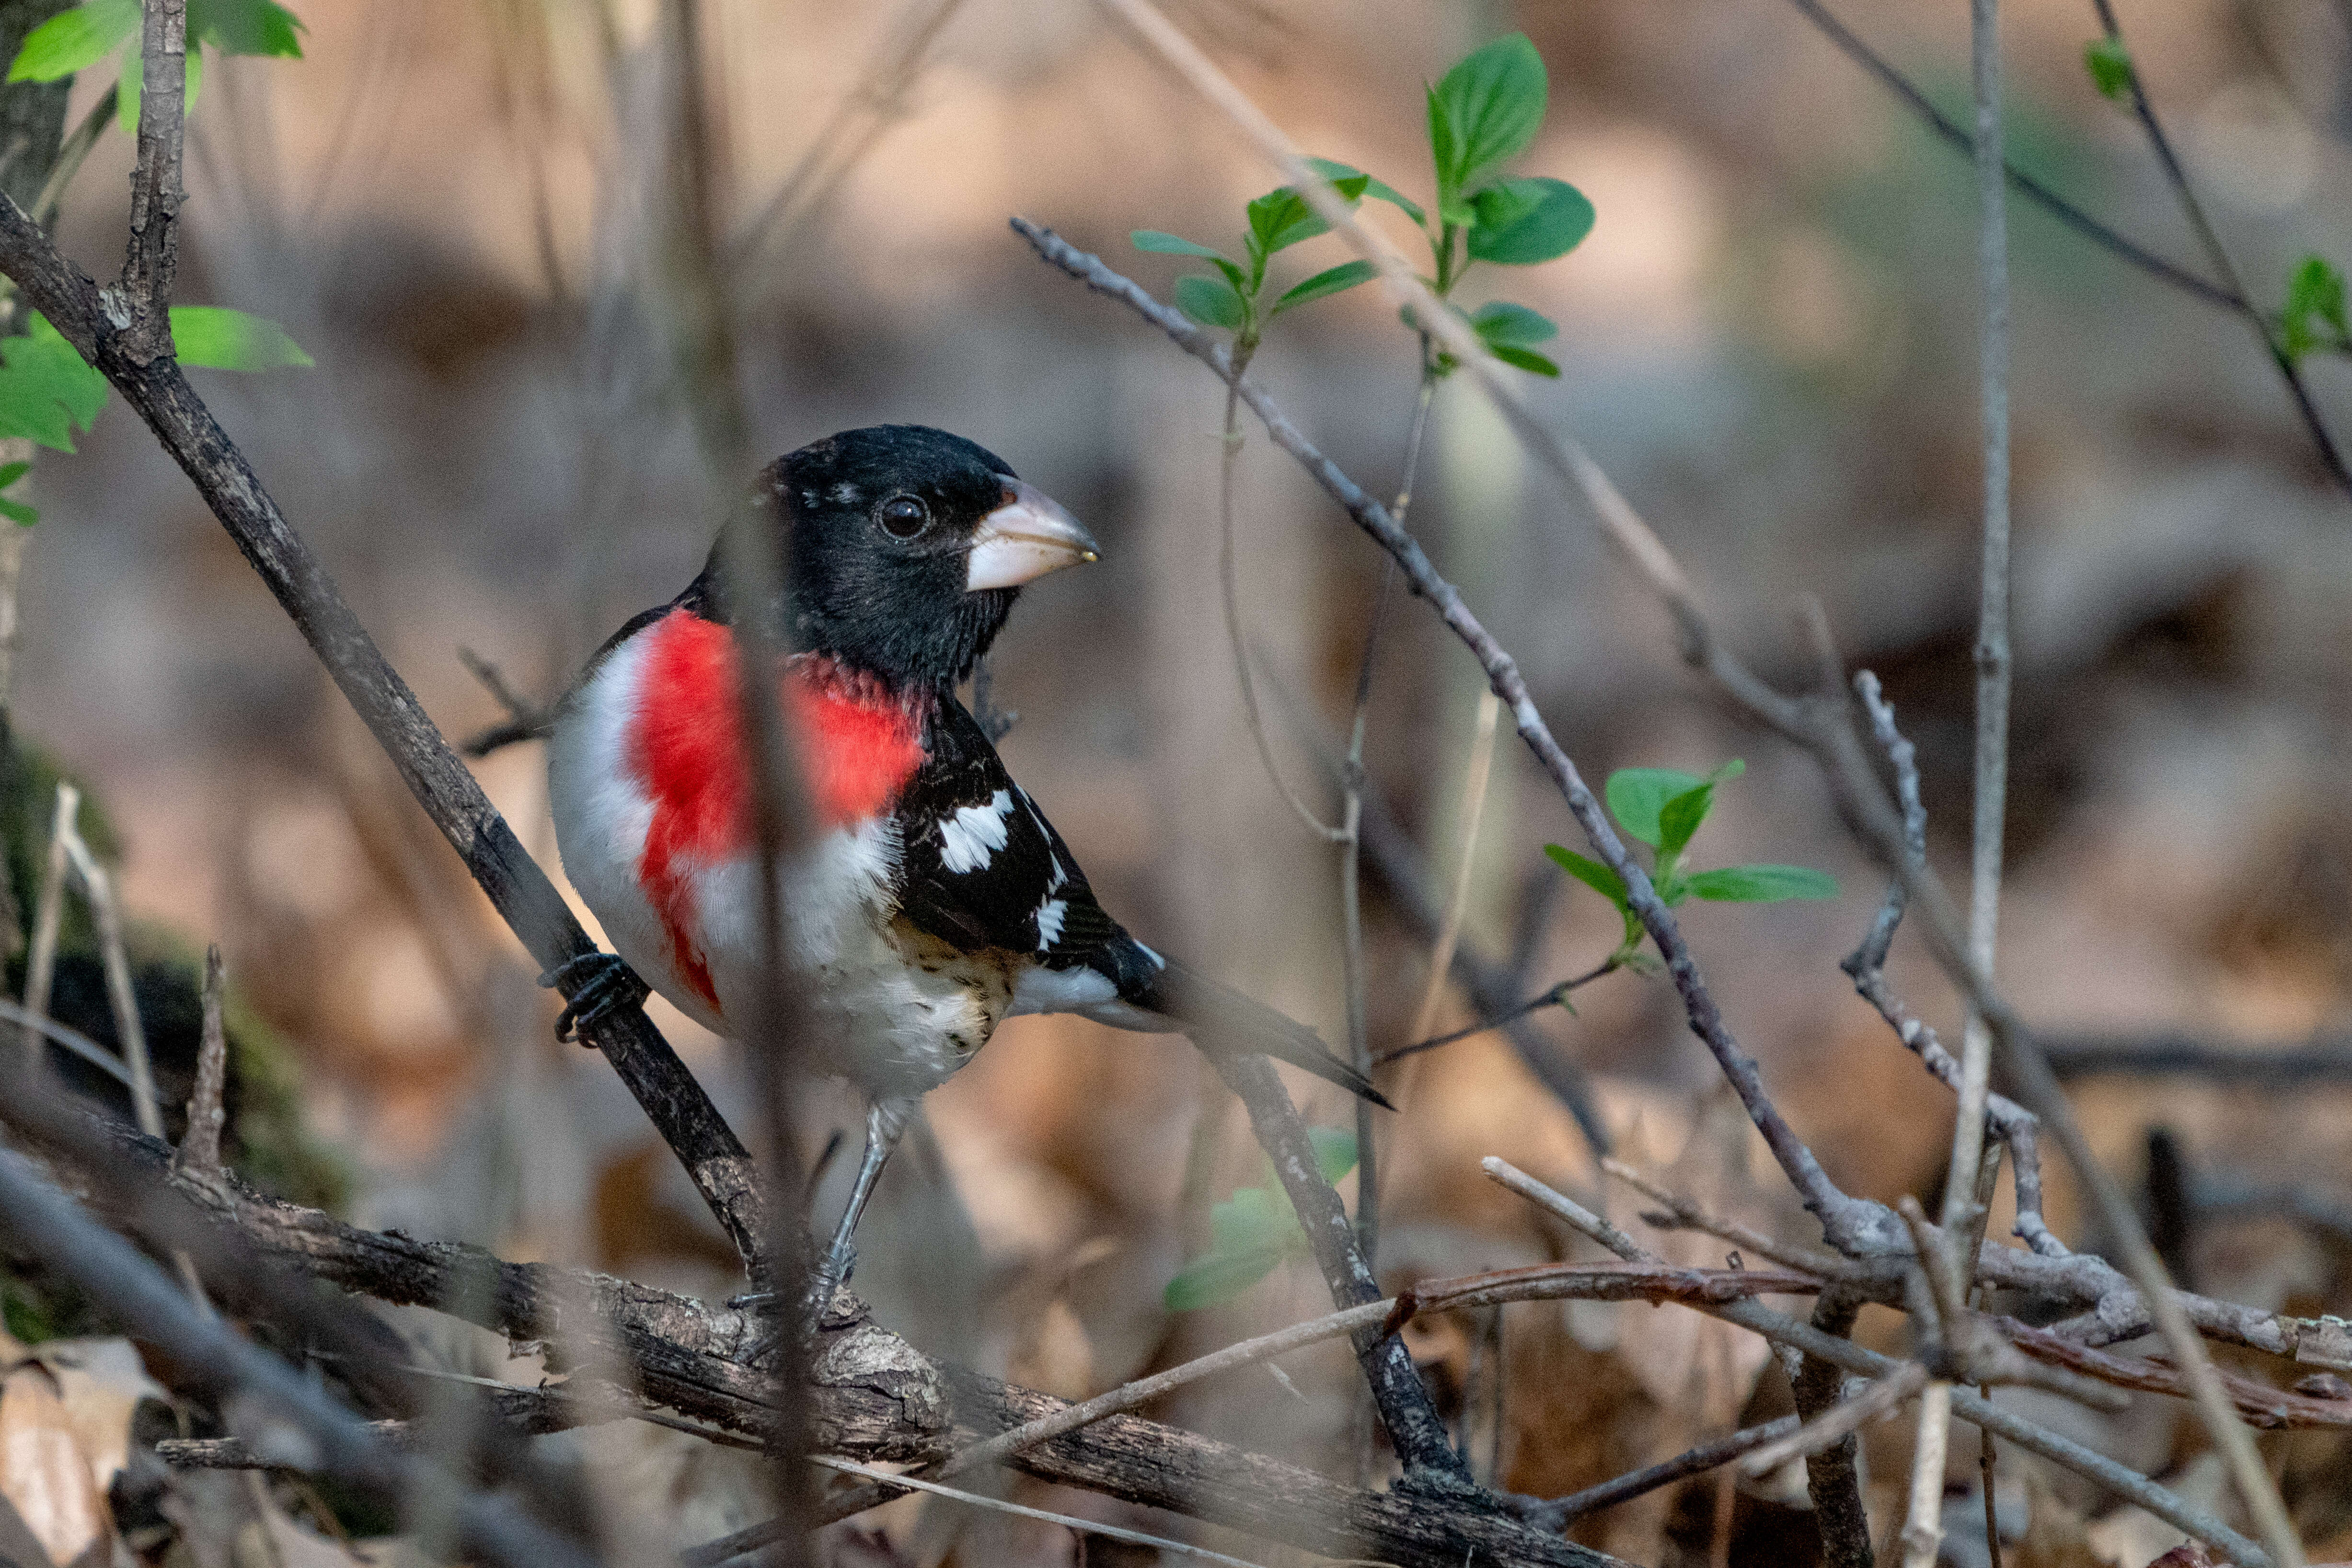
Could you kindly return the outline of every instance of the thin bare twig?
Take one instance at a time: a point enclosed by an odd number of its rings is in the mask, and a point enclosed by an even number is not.
[[[1471,756],[1465,773],[1457,843],[1458,865],[1431,960],[1429,973],[1408,1037],[1426,1038],[1442,1001],[1472,889],[1478,837],[1490,776],[1500,704],[1491,690],[1481,692]]]
[[[1344,1007],[1350,1064],[1369,1078],[1377,1064],[1370,1047],[1360,882],[1367,784],[1364,753],[1377,657],[1394,585],[1395,563],[1383,557],[1357,672],[1347,752],[1341,770],[1343,837],[1340,849],[1339,883],[1342,914]],[[1354,1106],[1359,1160],[1357,1231],[1368,1261],[1378,1260],[1382,1173],[1374,1107],[1359,1096]],[[1402,528],[1411,503],[1438,377],[1424,338],[1422,344],[1421,371],[1393,513]]]
[[[1593,969],[1562,982],[1498,1015],[1441,1036],[1422,1039],[1411,1044],[1391,1048],[1374,1058],[1376,1065],[1384,1065],[1505,1026],[1546,1006],[1569,1007],[1568,994],[1622,967],[1622,960],[1613,956]],[[1448,957],[1458,959],[1458,951]]]
[[[1726,1464],[1798,1428],[1799,1417],[1790,1415],[1702,1445],[1674,1458],[1528,1510],[1526,1517],[1549,1528],[1563,1528],[1575,1520]]]
[[[75,822],[61,813],[58,835],[76,880],[80,884],[96,928],[109,1001],[124,1063],[131,1076],[132,1105],[141,1131],[160,1138],[163,1127],[143,1026],[137,1006],[125,946],[122,921],[110,875],[81,838]]]
[[[222,1139],[226,1121],[225,1097],[228,1055],[224,1016],[225,964],[220,948],[216,942],[207,948],[202,992],[202,1025],[194,1085],[187,1109],[187,1128],[176,1154],[181,1168],[209,1178],[222,1170]]]
[[[2149,276],[2207,304],[2231,310],[2242,310],[2243,298],[2156,255],[2113,229],[2014,164],[2003,164],[2008,184],[2068,227]],[[1945,116],[1921,89],[1816,0],[1790,0],[1835,47],[1891,92],[1943,141],[1963,153],[1973,155],[1974,139],[1968,130]]]
[[[1851,1397],[1843,1399],[1780,1438],[1759,1448],[1740,1462],[1739,1469],[1751,1479],[1762,1478],[1795,1458],[1808,1457],[1846,1441],[1864,1426],[1895,1415],[1902,1405],[1923,1393],[1931,1380],[1925,1365],[1913,1362],[1905,1363],[1891,1375],[1870,1383]]]
[[[37,1015],[16,1004],[0,1000],[0,1021],[13,1024],[34,1036],[37,1043],[44,1037],[134,1093],[137,1089],[130,1069],[121,1058],[82,1033],[45,1016]]]
[[[1859,1282],[1864,1272],[1845,1259],[1784,1244],[1752,1226],[1707,1213],[1700,1205],[1615,1157],[1602,1157],[1602,1171],[1664,1206],[1664,1215],[1643,1215],[1654,1223],[1663,1218],[1676,1226],[1699,1230],[1732,1242],[1734,1246],[1828,1280]]]
[[[1975,116],[1973,156],[1979,207],[1980,469],[1982,512],[1979,571],[1979,622],[1976,646],[1976,718],[1969,952],[1972,964],[1988,978],[1995,973],[2008,773],[2011,650],[2009,621],[2010,572],[2009,275],[1998,0],[1971,0],[1972,84]],[[1946,1324],[1958,1326],[1969,1293],[1978,1178],[1982,1161],[1993,1042],[1982,1016],[1971,1008],[1967,1014],[1940,1222],[1949,1247],[1919,1255]],[[1942,1539],[1942,1508],[1949,1426],[1949,1384],[1938,1378],[1924,1391],[1919,1404],[1906,1521],[1902,1534],[1905,1568],[1933,1568]],[[1925,1244],[1930,1232],[1914,1224],[1914,1236]]]
[[[1907,886],[1900,875],[1891,879],[1885,897],[1862,944],[1840,964],[1864,996],[1937,1079],[1957,1091],[1961,1082],[1961,1066],[1941,1044],[1935,1030],[1917,1018],[1887,985],[1883,966],[1907,901]],[[1985,1113],[1990,1128],[2010,1152],[2015,1193],[2014,1233],[2039,1255],[2066,1257],[2067,1249],[2048,1226],[2042,1215],[2042,1175],[2038,1149],[2038,1119],[2005,1096],[1988,1093]],[[1925,868],[1927,816],[1921,800],[1915,749],[1897,729],[1895,714],[1872,671],[1858,671],[1853,680],[1874,734],[1894,768],[1903,822],[1904,852],[1910,866]]]
[[[68,869],[66,837],[79,811],[80,794],[73,784],[59,781],[37,900],[35,925],[28,954],[24,1005],[26,1012],[35,1020],[47,1017],[54,976],[56,953],[62,917],[65,881]],[[37,1023],[20,1024],[28,1073],[37,1082],[44,1072],[45,1057]]]
[[[1243,441],[1238,424],[1238,394],[1229,385],[1223,409],[1219,489],[1219,593],[1231,657],[1241,697],[1245,724],[1268,780],[1308,832],[1325,843],[1345,843],[1346,827],[1325,823],[1283,774],[1274,757],[1262,717],[1241,619],[1237,570],[1236,472]],[[1255,344],[1244,341],[1236,344],[1234,355],[1244,369]]]

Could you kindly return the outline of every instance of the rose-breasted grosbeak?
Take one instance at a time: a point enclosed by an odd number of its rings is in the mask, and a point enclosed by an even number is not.
[[[1270,1054],[1379,1101],[1370,1082],[1328,1053],[1313,1031],[1166,958],[1130,935],[1100,907],[1070,851],[955,693],[1005,621],[1021,584],[1098,554],[1077,521],[977,444],[931,428],[887,426],[837,434],[782,458],[762,473],[756,496],[763,521],[788,531],[792,584],[779,633],[794,649],[783,684],[814,818],[811,840],[782,866],[792,959],[803,972],[810,1010],[803,1066],[848,1079],[869,1096],[866,1150],[814,1299],[819,1307],[848,1273],[857,1216],[917,1099],[963,1066],[1010,1014],[1072,1011],[1128,1030],[1189,1033],[1203,1049]],[[563,866],[624,961],[685,1013],[722,1034],[752,1004],[761,935],[736,673],[736,647],[713,561],[676,600],[632,618],[599,652],[556,716],[551,746],[550,793]],[[638,982],[610,960],[574,1011],[592,1009]]]

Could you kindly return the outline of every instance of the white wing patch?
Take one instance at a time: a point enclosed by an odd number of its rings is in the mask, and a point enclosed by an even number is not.
[[[1040,936],[1037,951],[1045,952],[1059,940],[1068,907],[1066,900],[1049,898],[1037,908],[1034,918]]]
[[[967,873],[985,868],[991,862],[994,851],[1004,847],[1008,840],[1007,816],[1011,808],[1010,792],[998,789],[987,805],[961,807],[941,823],[942,849],[941,863],[950,872]]]

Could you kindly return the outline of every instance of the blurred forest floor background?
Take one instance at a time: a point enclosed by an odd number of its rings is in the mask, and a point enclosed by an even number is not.
[[[1107,545],[1105,563],[1028,594],[992,664],[1013,765],[1138,932],[1343,1039],[1332,857],[1270,788],[1244,726],[1214,594],[1219,387],[1134,321],[1040,266],[1004,226],[1020,212],[1166,293],[1174,270],[1125,237],[1139,226],[1221,239],[1268,181],[1254,155],[1080,0],[969,0],[949,11],[919,66],[876,76],[936,6],[710,6],[739,253],[740,353],[762,446],[781,453],[832,430],[885,420],[934,424],[972,437],[1068,506]],[[1572,5],[1194,0],[1172,8],[1304,146],[1403,184],[1422,165],[1421,87],[1474,43],[1523,27],[1551,74],[1552,112],[1528,171],[1570,181],[1600,222],[1566,262],[1512,278],[1513,294],[1563,323],[1536,408],[1578,431],[1687,564],[1743,655],[1799,681],[1808,659],[1793,616],[1815,594],[1919,743],[1936,854],[1965,859],[1978,500],[1973,205],[1967,167],[1781,0],[1582,0]],[[317,358],[310,370],[205,385],[225,420],[445,730],[467,734],[504,716],[458,658],[470,647],[534,697],[555,692],[628,615],[668,597],[699,568],[711,532],[695,455],[646,342],[633,219],[662,174],[631,41],[641,7],[615,5],[609,75],[593,6],[309,0],[301,64],[231,59],[208,77],[191,130],[181,299],[266,310]],[[2352,984],[2352,523],[2245,323],[2165,288],[2019,205],[2012,229],[2017,323],[2018,736],[2001,964],[2010,994],[2053,1037],[2295,1044],[2339,1028]],[[190,942],[218,939],[243,999],[300,1067],[303,1119],[346,1169],[351,1218],[496,1247],[502,1256],[582,1263],[697,1291],[725,1292],[734,1256],[603,1060],[551,1038],[554,1003],[184,479],[121,409],[72,458],[43,460],[15,708],[19,727],[105,801],[131,912]],[[1698,843],[1706,863],[1769,860],[1832,870],[1836,902],[1705,908],[1688,920],[1700,961],[1786,1111],[1848,1190],[1932,1193],[1947,1146],[1948,1099],[1837,972],[1880,892],[1833,816],[1811,763],[1726,715],[1675,656],[1671,627],[1604,552],[1588,519],[1535,482],[1486,405],[1441,391],[1412,529],[1518,656],[1546,715],[1584,771],[1748,763]],[[1171,1315],[1161,1290],[1204,1241],[1181,1198],[1257,1181],[1256,1150],[1192,1052],[1076,1020],[1022,1018],[929,1111],[866,1221],[856,1287],[925,1351],[1073,1397],[1314,1311],[1323,1287],[1303,1266],[1205,1312]],[[1786,1407],[1760,1343],[1671,1310],[1564,1302],[1470,1313],[1412,1331],[1482,1478],[1555,1496]],[[2273,303],[2305,252],[2352,254],[2352,14],[2319,0],[2177,0],[2126,8],[2143,73],[2255,291]],[[2259,1307],[2352,1310],[2352,1085],[2081,1078],[2083,1115],[2113,1167],[2137,1182],[2152,1135],[2188,1163],[2189,1224],[2169,1240],[2186,1283]],[[1570,1240],[1478,1175],[1497,1154],[1601,1203],[1594,1158],[1572,1117],[1498,1035],[1423,1057],[1402,1078],[1384,1179],[1383,1283],[1570,1255]],[[1534,1026],[1556,1058],[1588,1073],[1618,1152],[1765,1226],[1806,1234],[1663,981],[1619,973]],[[1319,749],[1345,724],[1375,551],[1261,440],[1243,463],[1243,595],[1288,775],[1328,799]],[[2016,0],[2005,7],[2013,157],[2152,248],[2194,253],[2137,129],[2081,66],[2087,6]],[[1600,900],[1549,871],[1546,841],[1577,841],[1559,800],[1508,738],[1497,752],[1471,868],[1465,942],[1524,994],[1592,967],[1619,923]],[[1418,606],[1394,610],[1379,663],[1367,763],[1379,789],[1450,886],[1481,678]],[[1371,489],[1393,486],[1415,374],[1411,336],[1369,289],[1300,315],[1257,367],[1308,432]],[[1346,1469],[1368,1441],[1345,1348],[1186,1393],[1170,1420]],[[1717,1479],[1592,1517],[1579,1538],[1641,1561],[1800,1562],[1810,1549],[1801,1480],[1741,1483],[1734,1533],[1716,1531]],[[599,1428],[614,1486],[669,1510],[680,1545],[757,1516],[750,1467],[654,1428]],[[2143,1563],[2178,1538],[2003,1460],[2012,1562]],[[2220,1487],[2186,1406],[2148,1399],[2115,1419],[2054,1405],[2038,1414],[2182,1489]],[[1966,100],[1966,11],[1851,0],[1841,15],[1945,104]],[[2327,1433],[2270,1440],[2316,1556],[2352,1556],[2352,1444]],[[1375,880],[1369,909],[1376,1047],[1404,1044],[1426,982],[1427,936]],[[119,246],[131,148],[110,136],[68,207],[65,247],[103,275]],[[1046,1526],[958,1519],[906,1551],[1010,1563],[1076,1554]],[[480,765],[496,802],[551,870],[541,755],[535,744]],[[720,1045],[656,1001],[656,1018],[718,1095],[737,1108],[742,1079]],[[1956,1443],[1949,1562],[1984,1562],[1972,1440]],[[1869,1433],[1873,1502],[1893,1519],[1910,1423]],[[1940,1026],[1949,989],[1900,943],[1895,986]],[[2352,374],[2315,357],[2325,416],[2352,431]],[[2083,1246],[2063,1171],[2050,1218]],[[1684,1234],[1660,1244],[1709,1264],[1720,1247]],[[1335,1092],[1307,1092],[1309,1119],[1345,1117]]]

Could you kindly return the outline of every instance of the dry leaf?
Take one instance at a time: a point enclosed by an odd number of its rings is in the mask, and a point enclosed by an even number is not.
[[[26,1361],[9,1373],[0,1394],[0,1491],[54,1564],[76,1564],[95,1549],[99,1562],[110,1553],[114,1531],[104,1496],[52,1373],[37,1361]]]

